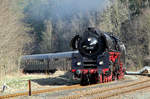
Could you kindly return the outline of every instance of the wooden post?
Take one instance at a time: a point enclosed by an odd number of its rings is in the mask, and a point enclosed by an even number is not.
[[[49,69],[50,61],[50,59],[47,59],[47,69],[46,67],[47,71],[46,69],[46,74],[49,74],[50,67]]]
[[[31,82],[32,81],[28,80],[28,84],[29,90],[29,96],[31,96]]]

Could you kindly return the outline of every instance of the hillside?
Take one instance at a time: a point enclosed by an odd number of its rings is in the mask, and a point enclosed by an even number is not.
[[[0,0],[0,42],[1,40],[0,47],[0,77],[8,73],[19,71],[19,59],[21,55],[28,54],[46,53],[53,52],[59,52],[71,50],[69,43],[73,35],[82,33],[86,27],[90,26],[95,27],[103,31],[112,32],[116,35],[118,35],[125,44],[127,48],[127,65],[126,63],[128,69],[136,69],[141,68],[144,64],[144,59],[149,56],[150,48],[150,28],[149,30],[150,22],[150,11],[149,4],[150,6],[149,0],[126,1],[120,0],[108,0],[108,2],[98,2],[96,1],[85,3],[85,0],[81,3],[74,4],[73,0],[68,3],[63,0],[60,2],[57,0],[53,2],[50,0],[21,0],[23,1],[17,0]],[[92,6],[88,7],[91,2]],[[85,4],[88,6],[83,6]],[[70,10],[67,9],[70,8]]]

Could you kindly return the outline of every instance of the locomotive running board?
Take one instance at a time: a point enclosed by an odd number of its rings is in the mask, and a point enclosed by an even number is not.
[[[143,75],[150,76],[150,66],[146,66],[140,70],[136,72],[128,71],[125,72],[126,75]]]

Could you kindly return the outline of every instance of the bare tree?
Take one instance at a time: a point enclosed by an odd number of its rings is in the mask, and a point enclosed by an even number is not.
[[[50,21],[47,21],[45,22],[46,28],[45,32],[42,33],[42,40],[40,44],[41,49],[40,47],[41,50],[41,53],[48,53],[52,51],[52,25]]]
[[[112,1],[110,0],[109,4],[110,3],[108,7],[102,15],[101,22],[99,26],[101,30],[105,31],[109,31],[110,33],[110,31],[116,33],[117,35],[121,35],[118,33],[120,33],[120,29],[122,22],[123,22],[129,18],[129,15],[128,8],[123,2],[122,4],[120,0],[112,0]]]
[[[0,0],[0,34],[0,58],[0,71],[2,76],[5,72],[5,74],[9,72],[9,73],[13,71],[17,71],[19,69],[18,62],[20,56],[24,54],[24,53],[23,49],[25,45],[30,43],[32,40],[30,36],[26,33],[29,29],[30,28],[26,28],[24,24],[20,21],[23,17],[23,14],[17,10],[12,10],[14,6],[16,6],[14,2],[17,2],[17,0]]]

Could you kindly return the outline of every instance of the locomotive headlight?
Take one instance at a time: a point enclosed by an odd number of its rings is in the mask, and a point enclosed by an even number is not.
[[[100,60],[99,65],[103,65],[103,61],[101,61]]]
[[[80,66],[81,64],[81,62],[77,62],[77,65]]]
[[[89,36],[88,41],[91,41],[93,39],[90,37]]]

